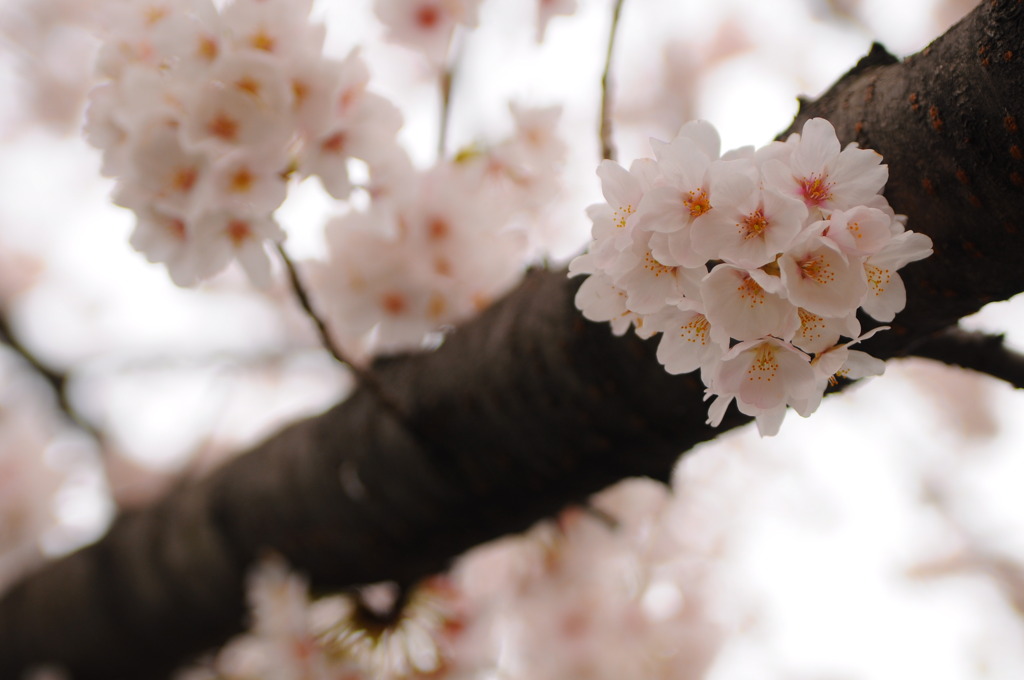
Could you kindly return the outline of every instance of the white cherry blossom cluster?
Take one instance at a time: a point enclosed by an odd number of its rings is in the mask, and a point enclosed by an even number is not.
[[[366,621],[357,609],[357,601],[348,595],[333,595],[314,600],[310,595],[307,580],[274,555],[253,566],[247,585],[251,624],[249,632],[232,640],[205,666],[188,669],[175,676],[178,680],[364,680],[400,680],[406,678],[449,677],[446,672],[459,648],[461,632],[468,622],[460,594],[447,578],[440,576],[425,580],[410,592],[401,612],[390,625]],[[380,601],[388,605],[388,584],[379,584],[361,589],[364,607]]]
[[[880,193],[889,175],[880,155],[851,143],[842,149],[830,122],[813,118],[796,134],[758,149],[747,147],[721,154],[718,132],[707,121],[690,122],[671,143],[653,142],[655,158],[636,160],[628,170],[608,160],[598,170],[606,203],[589,207],[593,238],[587,253],[573,260],[569,272],[589,274],[577,293],[576,304],[588,320],[608,321],[619,335],[632,325],[642,338],[662,333],[656,356],[671,374],[700,370],[711,404],[708,423],[718,426],[733,399],[742,413],[755,417],[762,436],[777,433],[788,405],[805,417],[816,409],[828,384],[838,375],[854,378],[882,373],[882,361],[848,348],[881,328],[862,333],[857,310],[881,322],[891,321],[906,303],[905,289],[897,270],[932,253],[929,237],[907,230]]]
[[[294,174],[319,177],[327,191],[336,198],[346,198],[352,188],[348,169],[352,157],[367,163],[371,173],[393,162],[402,115],[381,96],[366,91],[369,74],[357,51],[340,61],[322,57],[324,27],[308,21],[312,0],[235,0],[219,11],[210,0],[121,0],[107,4],[98,71],[105,82],[91,92],[86,132],[91,143],[104,151],[103,172],[118,179],[115,201],[135,211],[138,221],[130,243],[152,261],[163,262],[178,285],[192,285],[219,272],[233,260],[238,260],[251,279],[262,286],[270,280],[266,244],[282,241],[284,234],[272,216],[285,197],[287,180]]]
[[[528,261],[546,251],[543,227],[547,212],[559,195],[559,174],[567,149],[555,132],[561,109],[512,107],[515,134],[492,147],[469,148],[424,170],[396,164],[386,182],[370,186],[370,205],[353,209],[325,225],[328,259],[309,268],[315,290],[325,292],[320,301],[321,311],[329,321],[334,341],[351,357],[359,360],[374,354],[413,349],[429,342],[439,330],[475,315],[519,280]]]

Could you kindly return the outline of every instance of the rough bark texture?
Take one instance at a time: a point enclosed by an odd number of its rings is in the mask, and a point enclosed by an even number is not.
[[[535,271],[508,298],[453,334],[437,353],[391,359],[376,366],[380,380],[407,418],[402,422],[364,390],[322,415],[288,428],[199,483],[176,491],[154,507],[121,516],[103,540],[33,574],[0,599],[0,678],[15,678],[33,663],[52,662],[69,667],[77,680],[112,680],[160,677],[161,673],[240,630],[244,616],[242,580],[246,567],[266,550],[278,551],[322,589],[390,579],[406,582],[441,569],[466,548],[528,525],[622,478],[636,474],[665,479],[679,454],[746,419],[732,413],[719,431],[706,427],[702,384],[693,376],[668,376],[654,360],[652,343],[612,336],[606,327],[582,321],[571,301],[578,284],[559,272]],[[1024,3],[1020,0],[988,1],[925,51],[900,63],[877,48],[818,101],[803,102],[794,130],[808,117],[824,116],[833,122],[842,141],[857,141],[882,153],[891,171],[886,193],[895,210],[910,216],[910,227],[934,238],[936,255],[903,269],[910,301],[891,331],[874,337],[866,348],[884,359],[913,353],[915,345],[986,303],[1024,291],[1024,133]]]

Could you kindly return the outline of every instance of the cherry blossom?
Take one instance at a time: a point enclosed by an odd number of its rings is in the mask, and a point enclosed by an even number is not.
[[[608,264],[605,269],[611,276],[616,285],[626,292],[628,307],[639,314],[654,314],[673,301],[688,298],[697,298],[701,280],[707,272],[703,266],[690,268],[662,264],[653,254],[649,245],[651,233],[645,232],[636,235],[627,249],[618,252],[615,261]]]
[[[138,3],[110,3],[101,32],[105,40],[97,68],[103,81],[91,94],[87,128],[88,140],[104,151],[103,171],[118,180],[114,200],[137,213],[137,223],[131,241],[151,261],[164,263],[176,284],[192,286],[219,273],[232,262],[238,262],[253,283],[266,287],[272,278],[267,249],[286,237],[272,215],[285,199],[290,178],[318,175],[328,192],[339,199],[350,196],[349,162],[356,158],[369,166],[371,190],[385,189],[379,175],[393,174],[403,153],[395,140],[403,120],[394,105],[368,90],[369,72],[356,49],[340,62],[323,56],[324,27],[309,21],[311,1],[235,0],[219,10],[208,0],[189,0],[183,3],[151,0]]]
[[[593,222],[593,237],[598,241],[609,239],[618,246],[631,242],[630,234],[635,219],[633,216],[645,194],[646,175],[651,168],[651,163],[636,162],[628,171],[614,161],[604,160],[598,167],[597,171],[606,203],[592,205],[588,209],[588,215]]]
[[[840,316],[859,305],[867,290],[867,280],[858,262],[849,258],[830,240],[810,231],[796,244],[779,258],[778,264],[788,299],[794,304],[804,308],[813,313],[831,317]]]
[[[698,368],[702,369],[702,373],[715,367],[728,347],[726,344],[714,340],[709,319],[701,309],[683,309],[681,305],[652,316],[648,327],[662,333],[657,350],[657,358],[669,373],[676,374],[692,372]]]
[[[608,276],[600,271],[588,272],[585,263],[584,255],[574,261],[575,267],[569,270],[573,273],[591,273],[580,286],[575,297],[575,304],[586,319],[599,322],[610,322],[612,330],[616,335],[624,335],[632,325],[636,325],[638,332],[644,326],[642,317],[629,309],[626,303],[627,293],[616,286]]]
[[[374,7],[377,17],[387,28],[388,39],[423,54],[431,64],[439,67],[444,64],[455,29],[459,26],[470,28],[477,26],[480,0],[376,0]]]
[[[879,155],[851,144],[842,149],[830,123],[814,118],[784,142],[720,152],[718,135],[706,121],[688,122],[671,142],[652,142],[655,158],[635,160],[628,171],[607,160],[598,169],[606,202],[587,209],[593,225],[591,245],[569,267],[570,275],[589,274],[577,292],[576,305],[587,319],[610,322],[615,333],[624,333],[631,325],[642,338],[662,333],[656,356],[670,374],[700,370],[710,400],[709,423],[718,425],[732,402],[743,413],[755,417],[761,435],[776,434],[789,407],[806,416],[816,409],[829,380],[840,370],[859,377],[881,373],[875,359],[847,347],[871,336],[879,329],[862,330],[857,315],[859,309],[880,321],[889,321],[907,302],[898,269],[931,253],[931,240],[905,229],[905,218],[896,215],[880,192],[888,175]]]
[[[817,117],[805,123],[800,134],[792,135],[784,142],[790,153],[787,160],[775,159],[765,163],[763,170],[768,185],[801,200],[810,208],[824,210],[846,209],[869,201],[880,192],[888,177],[887,167],[881,164],[881,156],[873,151],[859,148],[854,142],[842,150],[831,123]]]
[[[893,235],[892,225],[897,223],[882,210],[865,206],[858,206],[848,211],[835,211],[829,215],[828,226],[823,233],[840,247],[843,252],[853,256],[864,256],[876,253],[884,247]]]
[[[643,200],[637,208],[636,224],[638,229],[654,231],[664,235],[652,242],[652,248],[659,260],[666,264],[695,267],[707,260],[691,247],[691,224],[712,209],[709,197],[709,168],[718,156],[719,140],[715,129],[702,121],[686,124],[672,143],[655,146],[659,178],[649,190],[644,193]]]
[[[723,263],[715,267],[703,280],[701,286],[701,298],[704,303],[707,317],[714,327],[714,335],[721,341],[730,337],[739,340],[751,340],[768,335],[789,339],[798,327],[797,309],[789,300],[766,289],[749,270]]]
[[[789,344],[772,336],[738,343],[724,354],[711,380],[711,390],[727,399],[735,398],[740,412],[757,417],[758,431],[763,435],[776,434],[786,405],[797,406],[811,397],[815,387],[815,374],[810,364],[810,357]]]
[[[785,250],[799,233],[807,212],[804,204],[772,190],[762,190],[747,174],[735,174],[733,181],[719,182],[715,187],[711,199],[715,209],[694,222],[691,231],[692,248],[706,258],[718,258],[742,267],[759,267],[773,261],[777,253]]]
[[[887,322],[893,320],[895,314],[903,309],[906,303],[906,292],[902,280],[897,271],[908,263],[928,257],[932,252],[931,240],[927,236],[913,232],[907,231],[893,237],[889,243],[877,253],[867,258],[863,264],[868,284],[868,291],[862,305],[864,311],[879,321]]]

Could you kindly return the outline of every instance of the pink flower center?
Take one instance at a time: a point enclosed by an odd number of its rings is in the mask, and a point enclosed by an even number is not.
[[[752,309],[757,305],[763,305],[765,302],[765,291],[751,276],[745,276],[737,288],[737,292],[741,300],[746,300]]]
[[[235,141],[238,135],[239,127],[239,123],[234,119],[224,113],[220,113],[209,122],[207,129],[212,136],[228,141]]]
[[[251,36],[249,42],[251,47],[255,49],[267,52],[273,52],[276,45],[275,39],[262,28]]]
[[[765,381],[771,381],[775,376],[779,368],[775,352],[775,347],[768,343],[764,343],[757,348],[754,359],[747,372],[748,380]]]
[[[683,202],[687,207],[692,218],[697,218],[710,210],[711,208],[708,198],[707,193],[703,188],[696,191],[692,191],[688,192],[688,197]]]
[[[252,95],[255,97],[259,97],[261,92],[261,85],[259,81],[250,76],[244,76],[235,82],[235,86],[239,89]]]
[[[625,228],[629,216],[636,212],[632,204],[623,206],[613,212],[613,223],[616,228]]]
[[[199,37],[197,51],[197,55],[204,60],[211,63],[219,54],[219,45],[214,37],[204,35]]]
[[[416,13],[415,20],[418,26],[424,29],[433,29],[440,21],[440,12],[436,7],[427,5],[419,8]]]
[[[396,316],[401,314],[407,309],[408,305],[406,298],[401,294],[396,292],[392,292],[384,295],[381,299],[381,305],[386,313]]]
[[[758,208],[757,210],[743,218],[741,227],[744,233],[743,240],[747,240],[761,236],[767,229],[769,225],[769,221],[764,214],[763,208]]]
[[[864,267],[868,283],[876,296],[884,293],[888,284],[892,279],[893,275],[891,269],[885,269],[866,263]]]
[[[448,237],[451,231],[451,228],[445,220],[439,217],[436,217],[428,222],[427,231],[428,239],[435,242],[444,240]]]
[[[643,266],[647,270],[653,273],[655,277],[659,277],[664,274],[670,274],[674,272],[675,267],[666,266],[654,258],[653,254],[649,250],[645,255]]]
[[[255,178],[248,168],[243,167],[238,169],[231,177],[230,182],[230,191],[237,193],[248,193],[252,188]]]
[[[175,217],[169,221],[167,225],[168,229],[174,237],[184,241],[186,237],[186,227],[184,221]]]
[[[823,174],[803,178],[799,180],[801,194],[806,204],[810,206],[820,207],[833,198],[831,191],[832,185],[827,180],[827,175]]]
[[[802,278],[809,279],[823,285],[833,282],[835,278],[831,265],[825,260],[824,256],[819,255],[817,256],[809,256],[802,260],[798,264],[799,270]]]
[[[688,343],[698,343],[706,346],[710,325],[706,318],[703,314],[697,314],[686,324],[680,327],[680,337],[685,338]]]
[[[184,193],[188,193],[193,187],[197,179],[198,173],[197,169],[193,167],[183,167],[174,172],[171,182],[172,187],[177,191]]]
[[[232,243],[237,247],[241,245],[245,240],[251,237],[252,233],[251,229],[248,223],[243,220],[236,219],[229,221],[227,228],[227,234]]]
[[[328,138],[321,143],[321,147],[324,152],[331,153],[340,153],[346,145],[346,136],[344,132],[338,132]]]

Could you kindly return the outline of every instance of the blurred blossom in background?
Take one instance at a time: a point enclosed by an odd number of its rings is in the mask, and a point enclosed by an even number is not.
[[[452,630],[455,620],[467,635],[427,634],[438,644],[395,642],[408,673],[436,671],[444,658],[471,678],[667,678],[823,680],[1009,678],[1024,677],[1024,540],[1019,483],[1024,478],[1022,397],[998,381],[923,361],[891,361],[884,376],[831,399],[810,419],[788,418],[777,438],[760,440],[751,427],[724,435],[682,459],[671,494],[654,483],[632,479],[598,496],[591,511],[574,510],[526,535],[477,548],[428,590],[415,630]],[[61,554],[100,535],[116,508],[144,504],[181,479],[195,476],[292,420],[317,413],[345,396],[353,381],[323,348],[274,260],[271,286],[256,290],[237,264],[193,289],[173,286],[163,265],[149,263],[128,245],[135,217],[109,200],[115,182],[100,175],[101,155],[82,139],[83,110],[99,45],[92,28],[112,0],[3,0],[0,9],[0,188],[0,311],[6,343],[0,350],[0,588],[46,557]],[[798,95],[816,96],[879,41],[899,57],[918,51],[976,4],[966,0],[786,0],[774,3],[626,0],[614,57],[615,132],[620,162],[650,155],[649,138],[671,139],[686,120],[706,117],[721,131],[723,148],[764,144],[790,124]],[[520,0],[482,1],[475,30],[459,32],[447,152],[452,155],[497,145],[515,131],[510,107],[563,107],[556,131],[566,148],[560,193],[531,226],[547,261],[561,265],[583,247],[590,229],[584,209],[601,198],[597,175],[600,80],[612,3],[583,0],[552,9],[541,26],[534,5]],[[370,0],[316,1],[311,16],[326,26],[325,53],[341,60],[357,45],[371,73],[370,88],[398,106],[405,120],[398,139],[418,169],[436,161],[440,110],[435,65],[389,38]],[[302,582],[271,565],[252,580],[257,624],[298,606],[292,629],[262,628],[231,646],[217,663],[228,678],[248,665],[267,676],[289,659],[269,650],[284,636],[309,635],[320,619],[344,619],[345,604],[322,603],[307,611]],[[300,266],[328,255],[324,226],[352,210],[311,179],[295,183],[276,217]],[[991,305],[963,325],[1006,333],[1010,345],[1024,350],[1024,320],[1018,300]],[[59,408],[53,382],[63,384],[77,423]],[[355,645],[350,631],[334,629],[337,645]],[[31,369],[26,353],[46,369]]]

